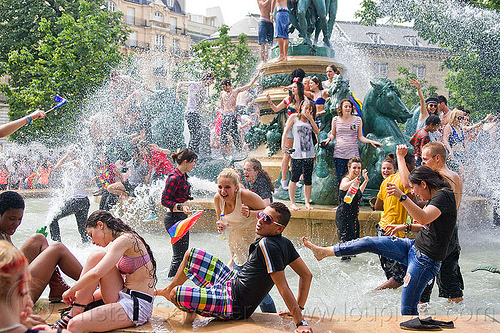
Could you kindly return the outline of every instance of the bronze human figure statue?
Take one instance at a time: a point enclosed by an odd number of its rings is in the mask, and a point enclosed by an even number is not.
[[[312,37],[314,33],[314,44],[316,44],[321,31],[323,34],[323,42],[325,46],[330,47],[330,39],[336,17],[337,7],[337,0],[288,0],[288,6],[290,10],[290,21],[293,27],[299,31],[299,35],[303,38],[302,44],[313,45]]]

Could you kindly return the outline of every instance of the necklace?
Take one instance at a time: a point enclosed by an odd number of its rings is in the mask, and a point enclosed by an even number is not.
[[[22,324],[18,323],[19,324],[15,324],[4,328],[0,328],[0,332],[6,332],[12,330],[16,328],[24,326]]]

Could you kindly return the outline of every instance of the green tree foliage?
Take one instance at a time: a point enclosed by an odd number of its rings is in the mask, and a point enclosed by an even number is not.
[[[499,27],[500,17],[500,0],[464,0],[460,1],[438,0],[393,0],[389,1],[371,0],[363,0],[363,10],[357,13],[365,24],[375,24],[377,18],[387,17],[394,22],[414,22],[414,29],[419,32],[419,36],[450,51],[450,55],[445,62],[446,68],[450,71],[445,81],[445,87],[450,91],[450,105],[461,105],[478,114],[488,113],[500,106],[500,39],[500,31]]]
[[[10,120],[17,119],[36,109],[47,109],[54,105],[53,98],[57,93],[70,101],[62,109],[50,112],[45,120],[36,122],[32,125],[14,133],[10,138],[20,142],[26,142],[34,139],[52,143],[71,136],[71,132],[79,130],[74,127],[80,113],[80,106],[89,92],[107,78],[110,70],[122,60],[118,47],[125,42],[128,35],[128,29],[122,22],[122,13],[106,11],[103,0],[21,0],[17,1],[0,0],[0,57],[0,75],[10,75],[9,85],[3,85],[2,90],[8,98]]]
[[[215,86],[218,92],[221,89],[219,83],[225,78],[230,78],[234,88],[237,83],[247,84],[255,74],[255,70],[258,60],[257,56],[253,55],[247,44],[248,37],[244,34],[239,35],[237,41],[232,41],[229,35],[229,27],[225,24],[218,30],[220,37],[216,39],[203,41],[191,47],[193,58],[180,69],[180,76],[188,79],[199,78],[203,72],[212,72],[215,77]],[[214,98],[210,102],[214,104]]]
[[[401,77],[395,79],[394,82],[397,86],[401,94],[401,97],[405,105],[410,109],[416,105],[420,103],[420,101],[416,89],[409,83],[413,79],[418,80],[416,74],[410,72],[409,68],[402,66],[397,67],[398,72]],[[433,96],[437,96],[437,87],[431,85],[427,86],[428,80],[421,80],[421,85],[424,98],[427,98]]]

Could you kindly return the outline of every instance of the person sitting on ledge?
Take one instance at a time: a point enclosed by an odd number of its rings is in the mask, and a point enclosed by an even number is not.
[[[258,213],[256,232],[260,238],[250,246],[250,254],[247,261],[238,273],[226,266],[223,262],[202,250],[193,248],[185,253],[183,261],[174,279],[166,288],[156,290],[155,294],[165,297],[180,309],[187,312],[186,320],[193,320],[196,313],[206,317],[216,317],[223,320],[236,319],[246,319],[250,316],[275,284],[289,311],[283,311],[279,314],[291,314],[297,327],[296,332],[313,332],[302,314],[307,299],[312,278],[312,274],[289,240],[281,235],[290,220],[290,210],[282,203],[274,202]],[[288,285],[284,270],[288,264],[300,277],[298,295],[296,299]],[[190,278],[198,287],[187,287],[182,284]]]

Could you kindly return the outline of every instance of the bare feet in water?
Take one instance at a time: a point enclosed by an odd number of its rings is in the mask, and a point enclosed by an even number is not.
[[[291,204],[290,207],[290,209],[296,211],[300,210],[300,208],[295,204]]]
[[[278,57],[276,61],[278,64],[278,62],[282,62],[285,61],[286,62],[287,61],[287,57]]]
[[[181,320],[181,324],[187,326],[191,326],[193,325],[193,321],[196,319],[197,315],[196,313],[192,312],[183,312],[183,317]]]
[[[168,300],[170,300],[170,293],[172,288],[169,287],[171,286],[167,286],[167,287],[155,290],[154,293],[155,296],[162,296],[166,298]]]
[[[305,247],[309,248],[313,253],[314,257],[319,261],[323,259],[328,256],[328,248],[319,247],[308,240],[308,238],[304,236],[303,238],[302,236],[302,241]]]

